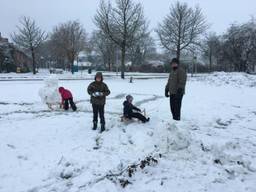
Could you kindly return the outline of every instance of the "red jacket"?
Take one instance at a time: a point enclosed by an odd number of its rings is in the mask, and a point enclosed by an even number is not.
[[[73,99],[72,93],[68,90],[63,87],[60,87],[59,89],[59,93],[61,94],[62,100],[62,104],[64,100],[69,99]]]

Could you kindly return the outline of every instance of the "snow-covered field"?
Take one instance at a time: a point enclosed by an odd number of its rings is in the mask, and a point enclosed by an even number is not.
[[[48,77],[49,75],[49,71],[45,69],[41,69],[37,75],[32,75],[32,73],[6,73],[0,74],[0,81],[14,81],[25,80],[29,81],[34,80],[42,80]],[[64,71],[63,74],[56,74],[57,77],[62,80],[88,80],[94,77],[94,76],[96,72],[94,70],[91,75],[87,73],[87,70],[83,70],[85,71],[80,71],[76,73],[72,74],[68,71]],[[132,76],[133,78],[138,79],[157,78],[163,78],[168,76],[168,74],[164,73],[142,73],[134,72],[125,73],[127,78]],[[116,78],[120,76],[120,72],[118,73],[110,72],[106,72],[105,71],[104,76],[108,78]]]
[[[169,100],[164,97],[164,89],[167,78],[153,79],[135,80],[133,84],[110,75],[105,81],[111,90],[111,94],[108,98],[105,110],[106,110],[107,131],[102,134],[91,130],[92,122],[92,111],[86,89],[91,80],[60,81],[59,84],[71,90],[79,108],[78,112],[49,111],[41,101],[38,92],[43,85],[43,81],[0,81],[1,96],[0,101],[0,192],[7,192],[110,192],[120,191],[139,192],[206,192],[224,192],[256,192],[256,77],[237,73],[228,74],[224,73],[215,73],[211,75],[202,75],[188,79],[186,94],[183,101],[182,120],[179,124],[172,121],[169,106]],[[132,94],[135,102],[139,107],[146,110],[152,120],[147,124],[136,122],[124,123],[120,121],[122,110],[122,103],[126,94]],[[151,155],[156,161],[143,168],[137,167],[130,178],[126,168],[143,160]],[[125,188],[121,187],[128,179],[129,183]],[[13,75],[13,79],[19,79],[19,76]],[[6,78],[2,75],[2,79]]]

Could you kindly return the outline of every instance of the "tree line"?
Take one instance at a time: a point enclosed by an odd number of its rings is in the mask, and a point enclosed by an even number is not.
[[[256,61],[256,24],[254,18],[243,24],[232,24],[223,35],[217,35],[212,32],[207,32],[209,26],[201,8],[199,6],[191,7],[186,3],[177,2],[171,5],[169,12],[158,25],[154,30],[158,36],[156,41],[152,36],[152,30],[149,29],[149,22],[144,13],[143,5],[140,3],[136,3],[131,0],[116,0],[114,3],[103,0],[100,3],[93,19],[96,28],[91,34],[87,34],[83,25],[78,20],[65,22],[55,26],[51,32],[47,33],[41,29],[32,18],[28,17],[22,18],[16,32],[11,35],[13,42],[17,45],[30,53],[33,61],[33,72],[35,75],[37,66],[47,63],[48,67],[52,66],[67,69],[72,72],[74,62],[81,51],[86,51],[90,57],[88,59],[93,63],[98,63],[106,67],[107,70],[112,71],[118,66],[121,72],[121,78],[125,78],[125,72],[127,69],[126,62],[130,61],[132,66],[139,66],[145,65],[147,60],[160,60],[168,64],[169,58],[174,56],[181,60],[182,63],[192,65],[192,60],[196,57],[196,61],[203,70],[209,72],[221,70],[224,71],[248,71],[254,69]],[[158,53],[157,48],[158,43],[162,48],[164,53]]]
[[[225,71],[230,72],[234,71],[243,72],[255,71],[256,61],[256,23],[253,17],[251,20],[245,23],[241,24],[232,24],[223,35],[217,35],[213,33],[208,34],[203,43],[203,51],[202,49],[203,57],[208,60],[209,67],[209,71]]]

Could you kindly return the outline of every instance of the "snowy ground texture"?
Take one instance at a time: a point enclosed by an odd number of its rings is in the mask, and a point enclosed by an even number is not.
[[[102,134],[91,130],[92,122],[92,112],[86,89],[91,80],[91,76],[84,80],[62,80],[58,84],[72,90],[78,108],[78,112],[49,111],[45,105],[41,102],[37,92],[43,85],[43,81],[0,81],[1,96],[0,101],[0,192],[116,192],[120,191],[129,192],[221,192],[256,192],[256,77],[244,74],[234,73],[230,74],[222,73],[215,73],[210,75],[201,75],[189,79],[183,102],[183,114],[182,121],[178,123],[172,122],[169,106],[169,101],[164,96],[164,89],[167,78],[166,74],[159,75],[161,78],[135,79],[133,84],[110,75],[105,80],[111,90],[111,94],[108,98],[106,108],[107,131]],[[150,123],[144,124],[137,122],[124,123],[120,121],[122,110],[122,103],[126,94],[133,94],[135,104],[146,110],[151,119]],[[22,79],[16,75],[10,76],[0,75],[0,79],[5,80]],[[37,78],[45,78],[45,74]]]

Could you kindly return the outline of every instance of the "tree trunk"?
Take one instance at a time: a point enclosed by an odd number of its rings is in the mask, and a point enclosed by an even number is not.
[[[125,51],[126,53],[125,47],[122,47],[121,52],[121,78],[124,79],[125,77]]]
[[[31,48],[32,59],[32,63],[33,73],[35,76],[36,72],[36,68],[35,57],[34,48]]]
[[[109,55],[108,58],[108,70],[111,71],[111,57],[110,59],[111,55]]]
[[[71,73],[74,74],[74,59],[71,59],[70,62]]]
[[[176,57],[179,61],[180,59],[180,55],[181,51],[180,48],[180,44],[177,45]]]
[[[74,74],[74,70],[73,63],[70,63],[71,73]]]
[[[209,61],[209,72],[212,72],[212,54],[210,50]]]
[[[180,50],[178,50],[176,54],[176,57],[179,61],[180,59]]]
[[[179,21],[178,26],[178,35],[177,48],[176,57],[178,60],[179,62],[180,58],[181,46],[181,29],[182,21],[183,17],[182,19],[182,15],[183,14],[179,15],[179,19],[178,23]]]
[[[68,60],[71,73],[74,74],[74,64],[75,56],[70,53]]]

